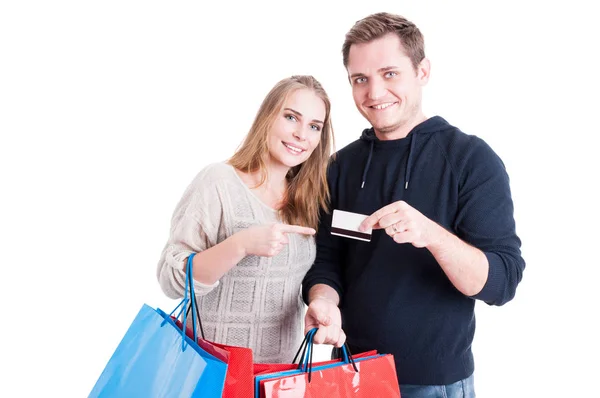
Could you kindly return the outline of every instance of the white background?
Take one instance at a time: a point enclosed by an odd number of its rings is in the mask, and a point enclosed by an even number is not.
[[[167,238],[171,214],[185,187],[204,165],[230,157],[246,133],[262,99],[276,81],[291,74],[314,74],[324,85],[333,100],[333,117],[338,149],[356,139],[367,124],[354,108],[340,53],[345,32],[361,17],[382,10],[403,14],[418,24],[426,38],[426,51],[433,64],[430,83],[425,90],[425,113],[440,115],[464,131],[484,138],[503,159],[511,177],[517,223],[527,267],[515,300],[500,308],[477,304],[477,331],[473,349],[476,357],[476,388],[479,397],[587,397],[596,394],[600,369],[598,289],[598,155],[594,144],[600,131],[593,117],[598,107],[597,27],[592,31],[593,13],[580,2],[497,2],[365,1],[357,3],[258,1],[217,3],[118,0],[114,1],[5,1],[0,6],[0,185],[1,304],[0,397],[85,397],[143,302],[169,310],[177,303],[162,295],[155,276],[156,263]],[[321,347],[320,358],[327,357],[329,347]]]

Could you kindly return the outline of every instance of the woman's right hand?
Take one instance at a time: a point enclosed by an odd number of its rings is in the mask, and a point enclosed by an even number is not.
[[[313,235],[317,232],[313,228],[277,223],[272,224],[253,226],[237,233],[240,243],[243,247],[246,255],[254,255],[267,257],[271,257],[277,255],[289,241],[287,235],[290,233],[297,233],[305,235]]]

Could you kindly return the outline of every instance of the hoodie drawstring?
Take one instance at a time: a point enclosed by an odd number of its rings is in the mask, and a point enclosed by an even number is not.
[[[405,172],[405,185],[404,190],[408,189],[413,164],[413,160],[412,156],[416,143],[416,134],[410,134],[410,148],[408,153],[407,164]],[[374,141],[371,141],[369,154],[367,160],[364,171],[362,177],[361,190],[364,186],[366,181],[366,177],[369,169],[372,157],[374,145]]]
[[[414,152],[416,147],[417,135],[422,134],[431,134],[453,129],[453,127],[445,120],[439,116],[434,116],[423,121],[412,129],[405,138],[410,140],[404,178],[404,190],[408,189],[416,156]],[[360,140],[364,142],[370,142],[370,152],[362,175],[361,188],[365,187],[367,175],[371,162],[374,150],[374,141],[380,142],[377,137],[373,126],[363,130],[361,135]],[[397,194],[396,189],[401,189],[401,179],[398,175],[394,183],[394,187],[392,191],[392,195]]]
[[[414,149],[416,141],[416,134],[410,134],[411,138],[410,139],[410,148],[408,154],[407,164],[405,172],[405,191],[408,187],[408,186],[411,174],[412,164],[412,156]]]
[[[366,180],[367,173],[370,166],[371,161],[373,152],[374,145],[374,141],[372,139],[370,146],[369,156],[368,157],[365,168],[363,172],[362,180],[361,189],[364,187]]]

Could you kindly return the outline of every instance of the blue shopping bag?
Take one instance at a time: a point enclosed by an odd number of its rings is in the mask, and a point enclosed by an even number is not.
[[[89,395],[90,398],[103,397],[119,398],[190,397],[214,398],[221,397],[228,365],[205,351],[197,344],[196,319],[196,312],[192,310],[194,339],[187,337],[184,331],[176,325],[171,315],[180,309],[177,319],[183,314],[183,325],[186,325],[187,308],[188,304],[194,309],[195,304],[193,282],[191,275],[193,253],[188,259],[188,265],[186,275],[186,288],[184,297],[177,307],[169,314],[144,304],[117,347]]]

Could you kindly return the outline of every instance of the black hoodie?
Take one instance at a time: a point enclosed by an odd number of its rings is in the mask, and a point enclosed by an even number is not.
[[[364,131],[361,138],[341,150],[334,156],[328,171],[328,180],[331,193],[331,208],[368,215],[388,204],[402,200],[465,241],[483,251],[489,262],[488,279],[481,292],[472,297],[465,296],[453,286],[431,253],[425,248],[416,248],[410,244],[397,244],[382,230],[374,230],[370,243],[330,234],[331,214],[322,213],[317,239],[317,254],[315,262],[303,281],[302,293],[305,303],[311,287],[322,282],[339,292],[344,331],[351,351],[357,353],[373,349],[394,355],[399,383],[404,384],[449,384],[469,376],[475,371],[471,346],[475,329],[474,305],[477,298],[491,305],[502,305],[513,298],[525,266],[520,250],[521,241],[516,234],[509,180],[503,162],[482,139],[462,132],[437,115],[419,124],[405,138],[381,142],[370,128]]]

